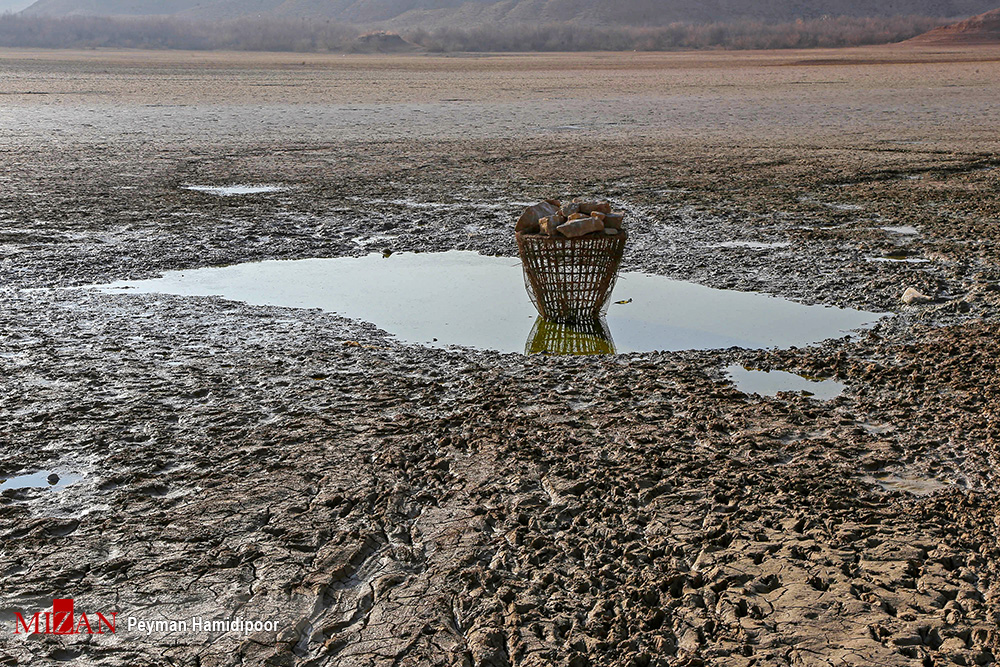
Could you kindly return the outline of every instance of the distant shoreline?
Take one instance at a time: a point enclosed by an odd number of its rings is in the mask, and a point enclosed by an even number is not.
[[[836,17],[786,23],[769,23],[748,20],[714,23],[676,23],[659,27],[636,27],[624,26],[590,27],[570,23],[490,25],[436,29],[413,28],[397,32],[369,31],[357,26],[327,21],[272,19],[240,19],[225,21],[194,21],[163,16],[129,17],[79,16],[59,17],[6,14],[0,15],[0,48],[127,48],[157,50],[215,51],[220,50],[307,53],[402,53],[416,50],[430,53],[493,52],[696,51],[709,49],[750,50],[840,48],[894,43],[906,40],[948,23],[946,19],[924,16],[903,16],[887,18]]]

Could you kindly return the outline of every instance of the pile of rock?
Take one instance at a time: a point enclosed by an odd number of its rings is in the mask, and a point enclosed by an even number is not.
[[[577,199],[564,204],[557,200],[550,199],[526,208],[518,220],[514,230],[519,233],[530,234],[539,234],[552,237],[576,238],[592,234],[615,235],[621,233],[624,212],[612,212],[610,204],[606,201],[593,201]]]

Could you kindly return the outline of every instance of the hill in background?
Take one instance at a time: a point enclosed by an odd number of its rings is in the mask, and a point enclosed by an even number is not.
[[[742,49],[834,48],[900,42],[931,31],[927,40],[952,39],[987,41],[996,20],[995,0],[901,0],[877,3],[857,0],[572,0],[39,0],[18,15],[0,15],[0,46],[43,48],[123,48],[327,52],[394,52],[420,49],[431,52],[594,51],[656,51],[724,48]],[[979,15],[938,32],[931,30],[972,14]]]
[[[996,9],[957,23],[937,28],[907,41],[917,44],[921,43],[941,45],[950,43],[963,44],[1000,43],[1000,9]]]
[[[0,14],[7,12],[17,12],[22,10],[32,4],[32,0],[0,0]]]
[[[192,19],[228,20],[244,17],[294,19],[326,19],[353,24],[396,28],[520,24],[567,22],[591,26],[663,26],[678,22],[695,23],[750,21],[771,23],[816,19],[826,16],[863,17],[919,16],[957,18],[983,13],[996,7],[996,0],[898,0],[883,2],[864,0],[805,0],[782,2],[771,0],[544,0],[342,0],[39,0],[25,10],[25,15],[72,16],[170,16]]]

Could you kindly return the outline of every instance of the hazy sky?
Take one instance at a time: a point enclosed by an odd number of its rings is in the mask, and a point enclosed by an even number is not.
[[[34,2],[34,0],[0,0],[0,13],[8,11],[19,11],[25,8]]]

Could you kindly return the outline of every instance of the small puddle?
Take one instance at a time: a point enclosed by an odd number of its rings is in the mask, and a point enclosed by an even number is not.
[[[603,349],[603,353],[637,351],[806,346],[872,325],[884,315],[856,310],[804,305],[763,294],[716,289],[648,274],[627,272],[620,275],[605,321],[594,331],[567,331],[565,327],[540,325],[525,290],[519,259],[508,257],[489,257],[463,250],[438,253],[395,253],[386,258],[379,254],[328,259],[278,260],[164,273],[162,278],[94,286],[108,293],[161,293],[186,296],[218,296],[255,305],[321,309],[374,324],[405,342],[442,347],[455,345],[506,352],[559,352],[552,340],[572,333],[578,346],[588,350]]]
[[[914,257],[903,254],[891,254],[880,257],[870,257],[866,258],[866,261],[880,263],[896,263],[917,264],[928,263],[930,260],[923,258]]]
[[[77,482],[83,479],[82,475],[71,473],[58,474],[51,471],[41,471],[13,477],[0,481],[0,491],[8,489],[37,488],[52,488],[59,489]]]
[[[937,479],[912,475],[879,474],[866,479],[877,484],[886,491],[902,491],[917,496],[927,496],[939,491],[949,489],[952,485]]]
[[[240,184],[229,186],[215,186],[185,185],[181,187],[185,189],[220,196],[229,196],[258,194],[275,192],[285,190],[285,186],[273,185],[246,185]]]
[[[767,242],[745,241],[729,241],[707,246],[711,248],[722,248],[726,249],[735,248],[758,249],[762,250],[769,249],[773,249],[786,248],[790,246],[790,242]]]
[[[739,365],[731,365],[725,369],[728,378],[741,392],[758,394],[764,396],[774,397],[781,392],[796,392],[817,400],[830,400],[840,395],[845,389],[845,384],[829,379],[815,379],[784,371],[762,371],[749,369]]]
[[[411,210],[442,211],[456,211],[467,212],[471,210],[481,211],[486,210],[510,211],[533,205],[535,202],[524,201],[500,202],[489,203],[483,202],[460,201],[448,203],[422,201],[410,198],[397,198],[393,199],[377,198],[353,197],[349,199],[369,205],[387,205]]]
[[[880,229],[890,233],[909,236],[914,235],[918,235],[919,231],[913,226],[882,226]]]

